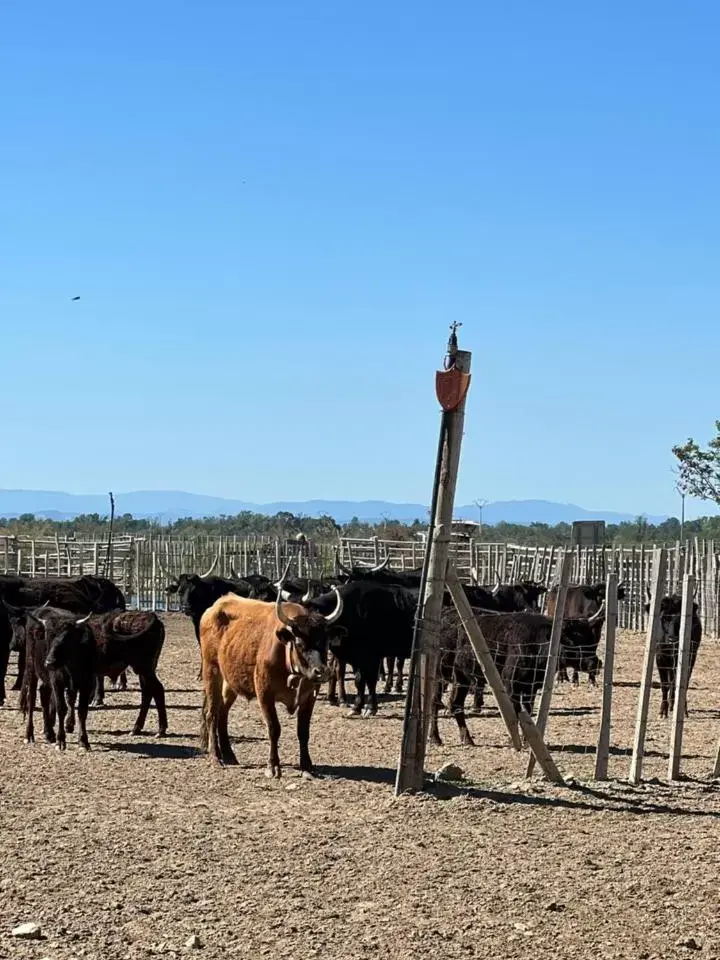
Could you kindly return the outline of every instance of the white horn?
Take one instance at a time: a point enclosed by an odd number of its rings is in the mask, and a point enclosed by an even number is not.
[[[495,575],[497,582],[493,588],[491,592],[493,596],[497,596],[498,593],[502,584],[499,574],[495,570]]]
[[[336,546],[336,559],[337,565],[340,570],[347,575],[352,576],[354,572],[349,568],[344,565],[340,559],[340,551]]]
[[[301,599],[301,603],[305,604],[309,602],[312,598],[312,590],[310,581],[308,578],[308,586],[307,590]]]
[[[209,577],[213,572],[217,566],[220,558],[220,552],[219,550],[211,566],[205,573],[200,575],[200,579],[205,579]]]
[[[334,584],[331,588],[336,595],[337,603],[336,608],[333,613],[325,617],[325,620],[328,625],[335,623],[340,617],[342,615],[344,604],[342,597],[337,587]]]
[[[83,625],[88,622],[92,614],[91,613],[81,619],[75,621],[77,626]]]
[[[592,624],[603,617],[604,617],[605,613],[605,602],[604,599],[598,611],[595,614],[588,618],[588,623]]]
[[[388,554],[383,561],[379,564],[373,567],[368,568],[368,572],[378,572],[386,568],[390,562],[390,557]]]

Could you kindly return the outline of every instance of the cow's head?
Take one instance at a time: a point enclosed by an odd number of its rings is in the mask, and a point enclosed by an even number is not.
[[[328,647],[335,645],[346,632],[337,622],[343,611],[343,601],[337,587],[331,588],[336,596],[336,609],[327,616],[299,604],[292,604],[293,616],[287,615],[279,592],[275,608],[279,625],[276,632],[278,638],[288,649],[289,662],[293,671],[315,683],[320,683],[328,679],[327,657]]]
[[[660,621],[662,633],[665,640],[674,643],[679,643],[681,617],[682,609],[682,597],[678,595],[669,595],[660,600]],[[694,621],[699,619],[699,608],[697,603],[693,602],[692,616]],[[650,601],[644,605],[647,614],[650,609]],[[648,588],[648,602],[650,599],[650,592]]]
[[[185,615],[191,615],[193,607],[192,600],[193,594],[203,587],[204,581],[198,574],[192,574],[182,573],[168,584],[165,592],[170,595],[173,594],[177,595],[180,608]]]
[[[48,669],[60,668],[69,664],[75,657],[81,648],[86,647],[94,651],[95,643],[93,635],[88,624],[92,613],[79,618],[63,611],[41,608],[27,613],[28,620],[43,630],[48,645],[44,663]]]
[[[25,648],[27,621],[27,609],[20,607],[15,607],[3,600],[2,605],[2,609],[10,625],[10,639],[9,644],[10,650],[17,652]]]
[[[524,609],[535,612],[539,611],[539,598],[547,591],[547,587],[541,583],[533,581],[522,581],[513,585],[517,601],[525,604]]]

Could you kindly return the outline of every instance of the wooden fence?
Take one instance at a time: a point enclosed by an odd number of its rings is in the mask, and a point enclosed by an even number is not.
[[[0,569],[6,574],[40,577],[73,576],[92,574],[108,576],[119,585],[132,605],[143,609],[176,609],[175,600],[164,592],[169,580],[182,572],[205,572],[212,568],[217,575],[260,573],[277,580],[289,559],[294,559],[294,574],[317,577],[334,572],[336,544],[262,537],[199,537],[186,538],[121,536],[114,539],[110,552],[106,541],[85,541],[58,537],[41,539],[1,536],[0,541]],[[562,547],[533,547],[504,543],[486,543],[459,537],[451,543],[450,558],[462,581],[493,585],[498,575],[504,583],[527,579],[544,582],[549,588],[557,579],[563,554]],[[603,582],[610,571],[616,573],[625,590],[625,600],[619,604],[618,626],[623,629],[645,630],[647,589],[652,583],[653,545],[576,548],[573,552],[571,584]],[[684,574],[693,575],[697,586],[696,595],[705,635],[720,636],[720,543],[695,539],[669,545],[664,591],[679,593]],[[408,571],[422,567],[425,545],[421,540],[396,541],[343,538],[340,542],[340,558],[345,565],[376,565],[389,557],[389,568]]]

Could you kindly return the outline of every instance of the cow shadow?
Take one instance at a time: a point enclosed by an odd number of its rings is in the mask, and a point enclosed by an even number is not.
[[[345,780],[353,782],[374,783],[390,785],[395,783],[396,769],[385,767],[375,767],[359,765],[341,766],[322,764],[324,765],[315,765],[314,770],[317,776],[330,779]]]
[[[102,739],[99,743],[110,752],[138,755],[153,759],[165,759],[188,760],[204,755],[203,751],[197,746],[168,743],[167,738],[148,740],[140,739],[116,743],[103,743]],[[103,736],[121,734],[114,732],[103,731]],[[123,731],[121,735],[128,736],[127,731]]]

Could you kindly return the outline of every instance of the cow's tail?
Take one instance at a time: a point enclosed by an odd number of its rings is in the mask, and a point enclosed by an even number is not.
[[[29,669],[26,667],[22,681],[19,700],[19,707],[23,717],[27,717],[29,706]]]

